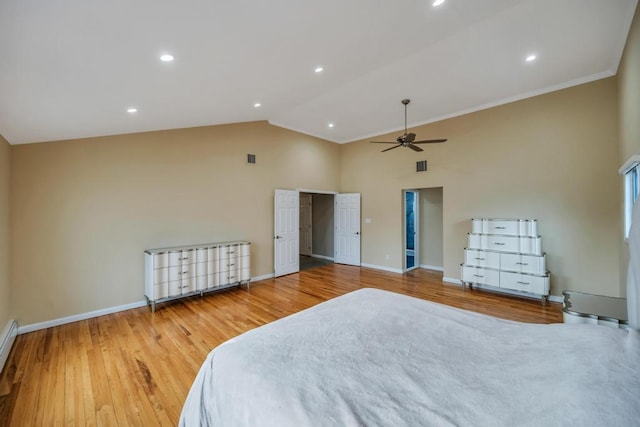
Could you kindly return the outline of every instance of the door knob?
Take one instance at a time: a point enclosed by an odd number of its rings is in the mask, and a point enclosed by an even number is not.
[[[361,234],[359,232],[355,232],[356,236],[357,235]]]
[[[280,236],[275,236],[275,239],[279,239],[282,237]]]

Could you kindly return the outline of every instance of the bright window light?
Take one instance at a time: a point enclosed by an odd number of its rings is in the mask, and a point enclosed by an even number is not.
[[[446,1],[444,0],[436,0],[432,3],[433,7],[436,7],[441,5]]]
[[[127,111],[129,113],[136,113],[138,111],[137,108],[128,108]]]
[[[534,60],[538,57],[534,54],[530,54],[530,55],[526,57],[526,61],[529,62],[535,61]]]
[[[174,60],[174,56],[169,54],[162,54],[164,55],[160,56],[161,61],[166,62],[170,62]]]

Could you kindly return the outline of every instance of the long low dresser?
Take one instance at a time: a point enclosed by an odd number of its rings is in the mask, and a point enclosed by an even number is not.
[[[249,285],[251,277],[250,270],[250,242],[242,241],[211,243],[187,246],[151,249],[145,250],[145,296],[154,311],[156,303],[198,294],[244,284]]]

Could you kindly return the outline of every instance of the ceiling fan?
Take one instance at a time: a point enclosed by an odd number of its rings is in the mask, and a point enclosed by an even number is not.
[[[414,144],[433,143],[439,143],[447,141],[447,139],[436,139],[430,140],[414,141],[416,136],[414,133],[407,133],[407,106],[410,102],[410,99],[404,99],[400,102],[405,106],[405,129],[404,134],[398,137],[395,142],[377,141],[369,141],[373,143],[398,144],[396,146],[388,148],[381,151],[383,152],[388,151],[401,146],[410,148],[415,151],[420,152],[424,149]]]

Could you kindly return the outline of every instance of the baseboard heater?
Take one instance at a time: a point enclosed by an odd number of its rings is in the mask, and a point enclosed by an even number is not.
[[[2,372],[5,363],[8,357],[9,353],[17,335],[18,330],[18,326],[15,320],[11,320],[7,325],[4,330],[0,338],[0,372]]]

